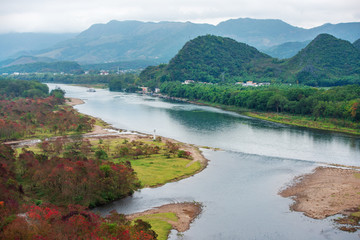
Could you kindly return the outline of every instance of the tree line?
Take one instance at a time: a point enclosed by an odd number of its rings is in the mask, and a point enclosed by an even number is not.
[[[228,105],[255,110],[260,111],[269,111],[303,115],[309,115],[314,116],[315,120],[319,117],[324,117],[350,120],[356,122],[360,121],[360,86],[356,85],[340,86],[327,89],[323,88],[315,88],[307,86],[291,85],[278,85],[255,87],[257,88],[228,85],[194,84],[185,85],[178,82],[166,82],[161,85],[161,92],[170,96],[184,98],[191,100]]]

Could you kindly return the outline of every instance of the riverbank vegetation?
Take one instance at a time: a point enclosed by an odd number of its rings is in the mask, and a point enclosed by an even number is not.
[[[115,214],[105,219],[89,211],[88,207],[99,205],[121,198],[130,194],[140,186],[135,173],[129,164],[115,163],[108,161],[101,161],[101,153],[98,158],[89,158],[83,153],[88,151],[86,143],[79,146],[79,142],[71,142],[63,156],[51,156],[54,152],[46,151],[38,153],[23,149],[18,156],[10,146],[0,144],[0,168],[1,172],[0,187],[0,238],[7,239],[68,239],[72,238],[81,239],[138,239],[156,239],[156,234],[151,230],[149,225],[140,221],[133,225],[126,221],[123,216]]]
[[[360,135],[360,86],[356,85],[342,86],[325,89],[326,88],[315,88],[306,86],[290,85],[277,85],[257,87],[248,87],[224,85],[196,84],[182,84],[178,82],[166,82],[161,85],[161,92],[172,97],[184,98],[192,101],[196,101],[233,107],[232,110],[240,109],[244,112],[253,112],[248,115],[272,121],[301,126],[354,133]]]
[[[1,141],[38,137],[48,138],[35,146],[15,150],[7,143],[0,143],[0,238],[6,239],[156,239],[156,235],[149,224],[139,219],[129,222],[123,215],[114,213],[104,219],[88,209],[125,197],[144,186],[157,186],[195,173],[204,167],[198,161],[194,161],[188,147],[171,140],[162,140],[159,136],[155,142],[149,136],[109,136],[104,139],[83,133],[91,131],[94,124],[99,122],[88,116],[80,114],[68,106],[64,106],[64,92],[60,89],[56,89],[49,95],[47,86],[33,82],[8,80],[1,82],[5,88],[13,84],[17,85],[21,91],[7,91],[7,95],[1,95],[0,107],[1,111]],[[25,93],[34,88],[43,90],[42,97],[29,97]]]
[[[49,94],[43,91],[42,98],[37,95],[33,98],[28,97],[28,93],[33,89],[21,91],[21,86],[15,91],[9,90],[7,95],[0,95],[0,140],[16,140],[22,138],[35,138],[33,137],[43,138],[58,135],[80,133],[88,131],[92,129],[94,122],[92,118],[79,114],[71,107],[62,105],[65,101],[63,91],[58,89],[53,91]],[[28,82],[23,81],[25,88],[27,88]],[[28,98],[18,98],[18,97],[26,96]],[[9,82],[10,87],[13,83]],[[4,88],[10,88],[9,86]]]
[[[126,137],[116,136],[105,136],[102,138],[82,138],[77,136],[69,137],[59,137],[51,141],[44,141],[39,144],[27,149],[37,154],[48,154],[51,156],[58,156],[62,157],[71,156],[80,158],[87,157],[117,164],[130,165],[135,171],[141,187],[155,187],[177,179],[192,175],[204,167],[199,161],[193,161],[192,153],[188,151],[182,150],[185,144],[172,142],[165,140],[163,141],[160,137],[155,141],[146,136],[133,136],[131,141]]]

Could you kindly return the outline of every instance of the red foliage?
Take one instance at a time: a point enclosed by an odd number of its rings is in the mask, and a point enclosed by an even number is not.
[[[0,235],[3,239],[44,239],[48,240],[63,239],[109,239],[132,240],[138,239],[145,240],[151,240],[156,239],[156,234],[150,229],[150,225],[141,221],[137,221],[134,225],[130,225],[121,214],[113,214],[108,218],[103,218],[87,210],[80,206],[74,205],[70,205],[66,208],[59,208],[55,206],[32,206],[25,206],[27,210],[26,214],[18,215],[10,224],[6,226],[4,230]]]
[[[1,111],[0,116],[0,139],[6,139],[4,140],[15,139],[24,136],[33,134],[36,129],[41,127],[43,131],[51,131],[57,133],[63,133],[66,131],[87,131],[91,129],[95,121],[86,116],[79,115],[75,110],[68,106],[66,106],[59,110],[54,111],[59,103],[57,98],[51,96],[46,98],[31,99],[29,98],[10,101],[11,100],[0,100],[0,107]]]

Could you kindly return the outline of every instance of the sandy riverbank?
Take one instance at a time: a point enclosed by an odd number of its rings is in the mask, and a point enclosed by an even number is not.
[[[345,169],[329,167],[317,167],[313,173],[295,178],[295,184],[280,192],[280,195],[284,197],[292,197],[295,202],[291,207],[292,210],[297,211],[304,212],[305,215],[316,219],[322,219],[337,214],[346,214],[359,208],[360,206],[360,171],[353,169]]]
[[[169,204],[142,212],[128,215],[125,217],[129,220],[133,220],[133,219],[152,214],[165,213],[172,212],[170,213],[175,213],[178,218],[178,221],[174,221],[166,220],[168,223],[172,225],[173,229],[174,229],[180,232],[183,232],[189,229],[190,227],[191,222],[201,213],[201,207],[199,204],[191,203],[177,203],[173,204]]]
[[[68,106],[73,106],[77,105],[84,104],[84,101],[80,99],[76,98],[66,98],[65,104],[70,105]]]

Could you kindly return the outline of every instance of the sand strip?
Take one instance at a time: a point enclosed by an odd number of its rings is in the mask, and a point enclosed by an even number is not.
[[[326,167],[317,167],[313,173],[296,178],[295,184],[284,190],[279,193],[282,197],[291,197],[296,201],[290,208],[295,211],[304,212],[305,215],[315,219],[322,219],[337,214],[346,214],[347,210],[356,209],[360,208],[360,172],[357,170]]]
[[[84,101],[78,98],[66,98],[65,103],[66,104],[70,106],[81,105],[79,104],[84,104]]]

